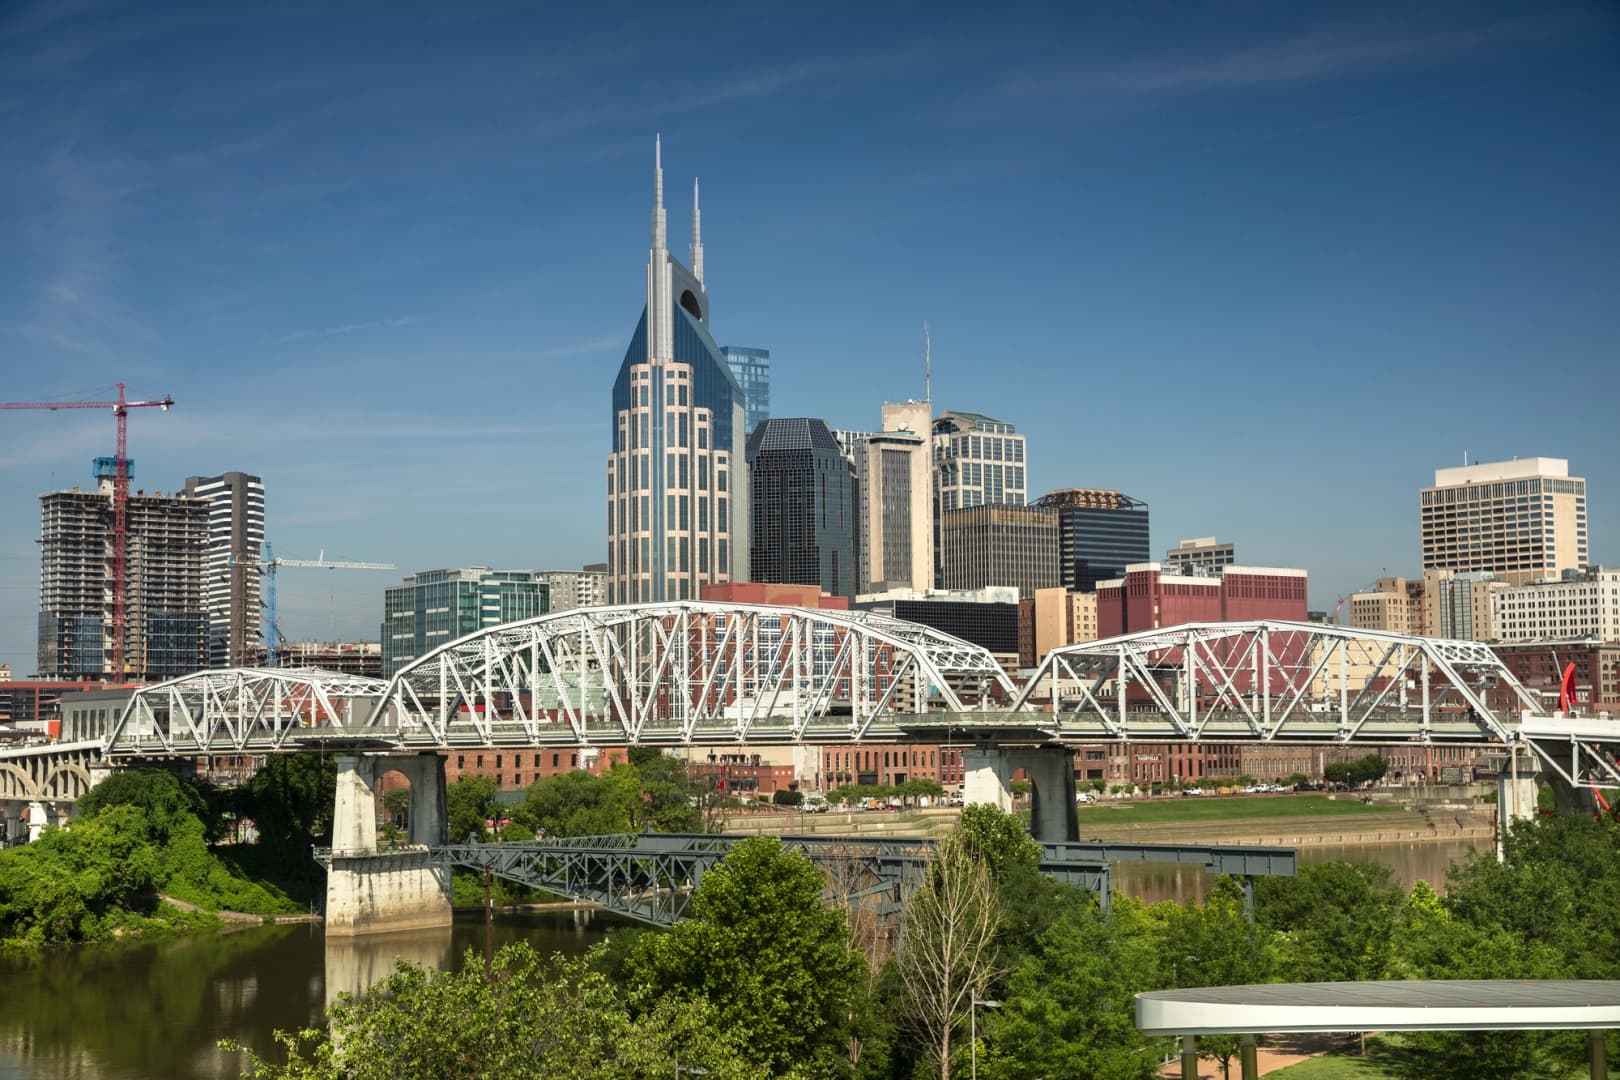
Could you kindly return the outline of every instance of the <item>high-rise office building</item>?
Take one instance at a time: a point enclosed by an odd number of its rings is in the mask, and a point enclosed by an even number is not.
[[[655,152],[655,198],[645,306],[614,385],[612,449],[608,457],[608,561],[613,603],[650,602],[698,597],[703,584],[748,578],[749,485],[746,473],[746,412],[743,392],[709,330],[709,300],[704,288],[701,225],[695,184],[690,269],[675,259],[668,249],[660,150]]]
[[[995,586],[1008,586],[1018,589],[1021,598],[1031,599],[1036,591],[1059,585],[1059,532],[1057,511],[1048,508],[1017,506],[980,505],[949,510],[942,515],[940,544],[944,560],[942,576],[944,588],[952,590],[980,589]]]
[[[208,537],[205,555],[205,594],[208,616],[208,666],[219,668],[257,665],[262,648],[260,602],[260,557],[265,535],[265,504],[263,483],[259,477],[233,471],[212,477],[189,477],[185,482],[185,494],[208,504]]]
[[[1012,425],[978,413],[948,410],[932,421],[936,587],[953,588],[944,578],[945,563],[943,514],[956,509],[980,506],[1024,506],[1027,500],[1026,479],[1026,440]]]
[[[930,438],[930,404],[911,401],[882,405],[883,431],[848,437],[855,472],[857,509],[855,542],[859,575],[858,593],[874,593],[901,586],[924,593],[935,585]]]
[[[1420,492],[1422,568],[1491,572],[1514,585],[1556,576],[1567,570],[1581,570],[1588,565],[1586,484],[1583,478],[1570,477],[1568,460],[1540,457],[1435,470],[1435,483]]]
[[[1168,551],[1166,557],[1166,566],[1171,572],[1179,574],[1202,572],[1218,572],[1220,567],[1235,564],[1235,546],[1230,543],[1221,543],[1214,536],[1180,540],[1177,547]]]
[[[609,583],[606,563],[587,564],[579,570],[538,571],[536,578],[548,585],[550,599],[549,611],[561,611],[579,607],[594,607],[609,604]]]
[[[126,525],[127,545],[124,657],[112,656],[112,560],[114,531],[113,480],[110,467],[101,472],[97,492],[67,491],[42,495],[41,574],[37,672],[46,678],[160,681],[207,667],[207,612],[204,596],[204,555],[208,539],[208,504],[187,497],[135,492],[128,497]]]
[[[750,434],[770,416],[769,386],[770,352],[766,349],[736,346],[723,346],[721,351],[744,395],[745,407],[745,430]]]
[[[1149,509],[1147,503],[1113,490],[1070,488],[1047,493],[1035,505],[1057,510],[1059,526],[1060,584],[1066,588],[1087,592],[1096,591],[1098,581],[1124,577],[1126,566],[1149,561]]]
[[[385,589],[384,620],[381,626],[382,676],[389,679],[407,662],[451,641],[486,627],[545,614],[551,610],[548,586],[535,571],[505,571],[476,567],[420,571],[405,577],[403,584]]]
[[[856,593],[854,545],[854,479],[852,465],[846,460],[827,425],[817,418],[767,419],[750,433],[747,454],[752,487],[751,580],[759,582],[817,585],[829,595],[851,597]]]

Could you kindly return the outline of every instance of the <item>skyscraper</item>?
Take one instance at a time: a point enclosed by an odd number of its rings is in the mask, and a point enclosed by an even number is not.
[[[770,353],[768,349],[734,346],[723,346],[722,351],[735,378],[743,391],[745,400],[745,428],[750,434],[763,422],[769,418],[769,389]]]
[[[1435,470],[1435,483],[1420,493],[1422,560],[1423,569],[1485,570],[1515,585],[1587,567],[1588,557],[1586,486],[1584,479],[1569,476],[1568,460],[1539,457]]]
[[[1149,509],[1146,503],[1113,490],[1073,488],[1050,492],[1035,505],[1056,509],[1059,515],[1061,584],[1066,588],[1087,592],[1096,591],[1098,581],[1124,577],[1126,566],[1149,561]]]
[[[655,151],[655,193],[646,304],[614,384],[612,449],[608,457],[608,564],[613,603],[650,602],[698,597],[702,584],[748,579],[750,498],[746,459],[746,410],[743,392],[708,328],[709,300],[703,284],[703,252],[695,183],[690,269],[677,261],[668,250],[660,146]]]
[[[112,656],[111,578],[114,525],[112,459],[100,459],[110,466],[99,471],[97,492],[59,491],[41,497],[41,572],[38,635],[38,673],[46,678],[163,680],[198,670],[207,665],[207,617],[203,593],[203,554],[207,543],[208,507],[203,501],[177,496],[130,494],[127,506],[127,598],[123,657]]]
[[[184,494],[208,505],[208,536],[204,559],[205,594],[208,616],[208,666],[215,668],[250,666],[259,662],[257,653],[263,645],[260,632],[260,554],[265,535],[265,503],[262,479],[240,472],[229,472],[213,477],[187,477]]]
[[[931,473],[929,439],[931,405],[927,402],[912,401],[882,405],[883,431],[847,436],[855,472],[857,506],[855,539],[858,568],[858,590],[862,593],[880,592],[901,586],[925,593],[935,582]]]
[[[933,528],[936,587],[957,588],[944,579],[946,562],[944,514],[957,509],[982,506],[1024,506],[1026,502],[1026,440],[1012,425],[974,412],[946,411],[932,421],[933,479]]]
[[[836,596],[854,597],[856,591],[854,545],[854,474],[827,425],[817,418],[768,419],[750,433],[747,452],[752,489],[751,577],[754,582],[818,585],[823,592]]]
[[[947,510],[941,518],[941,547],[945,557],[942,569],[943,587],[952,590],[970,590],[998,586],[1016,587],[1022,599],[1033,598],[1035,591],[1059,585],[1059,539],[1058,512],[1048,508],[998,505],[981,505]]]

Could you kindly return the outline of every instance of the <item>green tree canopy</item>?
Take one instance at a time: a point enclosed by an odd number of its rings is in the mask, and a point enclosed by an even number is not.
[[[580,770],[565,772],[534,782],[527,790],[524,802],[514,812],[514,818],[542,835],[555,836],[598,835],[631,831],[633,813],[638,802],[635,770],[629,766],[617,766],[607,777]]]
[[[721,1080],[746,1080],[758,1074],[747,1066],[747,1050],[702,999],[668,998],[632,1018],[618,989],[583,958],[542,961],[529,945],[520,942],[501,948],[486,979],[482,960],[470,952],[458,973],[434,972],[400,960],[393,975],[360,1000],[346,997],[331,1011],[330,1030],[278,1036],[290,1052],[284,1065],[253,1058],[247,1075],[258,1080],[397,1080],[402,1077],[432,1077],[444,1080],[588,1080],[628,1080],[672,1074],[676,1064]]]
[[[1395,920],[1405,898],[1399,887],[1392,884],[1390,869],[1382,864],[1330,862],[1300,868],[1293,877],[1262,877],[1255,882],[1255,915],[1260,927],[1276,932],[1277,977],[1285,981],[1342,981],[1383,978],[1390,959],[1390,946]]]
[[[257,823],[261,844],[277,848],[299,850],[330,842],[336,795],[336,758],[325,754],[281,754],[269,756],[249,782],[246,807]]]
[[[704,874],[692,900],[696,915],[664,934],[642,935],[624,964],[629,989],[636,1006],[644,1015],[669,995],[710,1003],[722,1027],[736,1034],[757,1074],[785,1074],[797,1064],[830,1060],[838,1053],[851,998],[866,961],[852,946],[843,914],[824,901],[825,877],[804,855],[784,849],[778,839],[761,837],[740,841],[720,864]]]
[[[640,796],[633,808],[632,828],[639,829],[649,827],[655,831],[668,832],[701,832],[702,815],[693,798],[700,792],[689,776],[685,762],[654,747],[631,747],[628,757],[629,764],[635,769]]]
[[[451,842],[462,843],[470,836],[482,841],[488,839],[487,821],[492,819],[496,811],[496,782],[493,778],[464,774],[446,787],[447,832]]]
[[[92,817],[108,807],[122,805],[135,806],[144,811],[145,828],[152,841],[160,845],[167,843],[174,833],[191,820],[205,821],[211,816],[209,800],[199,785],[181,780],[171,772],[161,769],[132,768],[115,770],[78,800],[77,809],[80,818]]]
[[[980,1059],[981,1074],[994,1080],[1019,1080],[1030,1076],[1095,1077],[1116,1080],[1146,1080],[1158,1071],[1158,1046],[1138,1033],[1134,1024],[1134,994],[1152,985],[1157,969],[1156,945],[1142,923],[1126,914],[1106,921],[1093,906],[1055,921],[1041,932],[1035,950],[1018,960],[999,996],[1003,1007],[980,1018],[981,1027],[992,1049]]]

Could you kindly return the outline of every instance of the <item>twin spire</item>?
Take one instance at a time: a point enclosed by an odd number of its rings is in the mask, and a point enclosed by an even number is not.
[[[655,136],[655,202],[653,218],[653,246],[655,251],[667,252],[667,231],[666,218],[663,202],[663,175],[661,161],[661,136]],[[698,180],[694,178],[693,192],[692,235],[690,250],[690,269],[700,285],[704,282],[703,249],[701,238],[701,212],[699,206],[699,191]]]

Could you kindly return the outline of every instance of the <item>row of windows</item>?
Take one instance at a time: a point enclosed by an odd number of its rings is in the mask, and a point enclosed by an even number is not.
[[[504,768],[505,754],[498,753],[493,755],[494,768],[499,769]],[[536,769],[542,768],[543,753],[533,753],[532,758],[532,767]],[[467,754],[457,754],[456,766],[459,770],[467,768]],[[513,768],[522,768],[522,753],[513,753],[511,756]],[[560,767],[561,754],[557,751],[550,754],[552,768]],[[484,768],[486,754],[475,754],[475,768]],[[569,753],[569,767],[578,767],[578,752]]]

